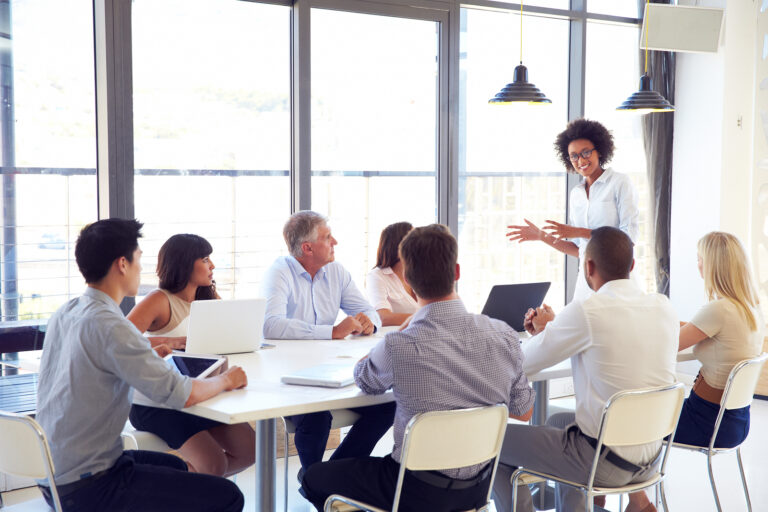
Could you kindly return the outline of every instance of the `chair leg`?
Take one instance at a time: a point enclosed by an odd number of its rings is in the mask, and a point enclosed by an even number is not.
[[[712,489],[716,504],[718,512],[722,512],[722,509],[714,478],[712,463],[712,453],[707,453],[708,461],[708,471]]]
[[[748,488],[745,476],[741,454],[739,446],[736,451],[739,468],[743,487],[747,505],[748,512],[752,512],[751,500],[749,494]]]
[[[289,436],[286,427],[285,423],[285,419],[283,419],[284,427],[284,512],[288,512],[288,466]]]
[[[623,493],[619,495],[619,510],[622,511],[623,511]]]
[[[664,511],[665,512],[669,512],[669,510],[667,504],[663,481],[662,480],[659,484],[659,488]],[[658,503],[658,498],[659,492],[657,492],[657,505]]]
[[[589,512],[594,512],[594,496],[592,496],[589,492],[585,492],[586,502],[586,511]]]
[[[518,475],[514,475],[511,481],[512,487],[512,498],[511,496],[512,502],[512,512],[516,512],[517,510],[516,504],[517,502],[517,494],[518,494],[517,490],[518,484],[517,479],[518,481]]]

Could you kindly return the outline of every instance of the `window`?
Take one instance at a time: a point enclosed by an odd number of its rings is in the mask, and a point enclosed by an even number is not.
[[[519,63],[519,14],[463,9],[461,32],[459,160],[459,257],[462,269],[459,291],[469,310],[480,312],[493,284],[544,281],[552,282],[546,302],[555,307],[564,304],[564,255],[540,242],[511,243],[506,239],[507,225],[524,223],[526,218],[541,226],[548,219],[565,221],[566,172],[556,158],[551,143],[567,122],[568,86],[568,22],[564,20],[524,16],[524,47],[523,62],[529,69],[529,79],[552,100],[552,105],[489,105],[487,101],[512,79],[514,68]]]
[[[365,275],[374,265],[381,230],[392,222],[407,221],[418,226],[436,221],[438,104],[438,24],[430,21],[312,9],[312,208],[328,216],[335,236],[339,242],[336,252],[337,258],[352,274],[359,287],[363,287]]]
[[[212,245],[218,291],[223,298],[258,296],[263,272],[283,250],[282,226],[290,212],[290,98],[289,7],[231,0],[216,2],[201,0],[133,0],[133,52],[135,160],[135,216],[145,223],[143,294],[156,286],[155,266],[157,250],[170,235],[186,231],[206,237]]]
[[[2,157],[2,266],[0,270],[0,285],[2,289],[1,321],[46,318],[69,298],[82,292],[84,284],[74,260],[74,243],[80,228],[94,219],[96,210],[96,159],[93,39],[93,15],[91,3],[74,0],[43,0],[35,2],[15,0],[0,4],[0,23],[8,33],[0,36],[0,80],[9,87],[3,87],[3,104],[9,106],[0,110]]]

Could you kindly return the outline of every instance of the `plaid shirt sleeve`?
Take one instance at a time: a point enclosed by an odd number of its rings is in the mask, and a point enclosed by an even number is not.
[[[362,391],[367,394],[382,394],[392,387],[394,381],[392,360],[387,343],[387,339],[385,336],[370,352],[368,356],[357,363],[354,372],[355,382]]]

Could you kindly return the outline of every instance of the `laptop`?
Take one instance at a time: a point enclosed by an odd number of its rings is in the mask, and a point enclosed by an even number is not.
[[[185,352],[195,354],[227,354],[251,352],[259,349],[263,340],[262,334],[266,303],[266,299],[240,299],[236,300],[201,300],[192,302],[190,312],[186,346]]]
[[[344,364],[338,363],[331,363],[329,364],[322,364],[299,370],[288,375],[284,375],[281,379],[282,382],[288,384],[337,388],[348,386],[354,382],[354,366],[348,363]]]
[[[493,286],[483,309],[482,314],[505,322],[518,332],[526,331],[523,324],[525,314],[529,308],[536,308],[541,305],[550,286],[551,282],[497,285]]]

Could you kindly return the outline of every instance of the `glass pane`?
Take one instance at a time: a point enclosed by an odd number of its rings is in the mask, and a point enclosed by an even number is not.
[[[654,262],[651,219],[649,213],[649,190],[646,172],[646,159],[642,135],[641,116],[630,112],[623,112],[615,110],[629,95],[638,90],[640,73],[639,64],[638,37],[639,28],[589,22],[587,30],[586,81],[585,107],[586,117],[599,121],[612,131],[616,148],[613,159],[609,166],[616,171],[629,175],[638,193],[640,213],[640,235],[635,247],[635,268],[632,275],[648,291],[656,291],[653,269]],[[605,80],[605,63],[611,63],[611,80]]]
[[[290,99],[289,8],[232,0],[213,2],[202,0],[133,0],[133,50],[136,217],[145,223],[143,294],[156,286],[155,266],[157,250],[170,235],[185,232],[199,234],[210,241],[214,249],[215,276],[220,295],[225,298],[254,296],[259,294],[261,275],[283,248],[281,228],[290,212]]]
[[[645,2],[634,0],[587,0],[587,8],[588,12],[592,13],[621,16],[633,18],[637,18],[641,17]]]
[[[390,223],[404,220],[418,226],[436,221],[436,199],[438,71],[438,24],[434,22],[314,9],[312,18],[312,208],[329,216],[334,235],[338,239],[337,259],[345,265],[361,288],[368,270],[373,266],[381,230]]]
[[[552,285],[546,300],[552,306],[562,306],[564,299],[564,255],[540,243],[513,244],[506,240],[507,225],[523,223],[526,218],[540,225],[547,219],[565,221],[566,172],[556,158],[552,144],[557,133],[563,129],[567,121],[568,21],[528,16],[524,17],[523,63],[528,67],[529,79],[552,101],[552,105],[490,105],[487,101],[512,79],[514,68],[520,60],[519,15],[478,10],[463,9],[461,31],[459,177],[459,254],[463,272],[459,287],[462,298],[471,310],[480,312],[492,285],[505,283],[551,281]]]
[[[42,0],[35,2],[14,0],[0,3],[0,79],[4,85],[1,102],[9,108],[0,109],[0,126],[2,130],[2,261],[2,321],[46,318],[64,302],[82,292],[84,283],[74,260],[74,243],[81,226],[96,219],[97,212],[95,167],[96,163],[93,18],[92,3],[75,0]]]
[[[523,10],[527,6],[536,6],[553,8],[558,9],[569,9],[569,0],[523,0]],[[520,0],[506,1],[508,0],[491,0],[507,3],[520,3]],[[471,0],[466,2],[462,2],[462,4],[470,4]]]

